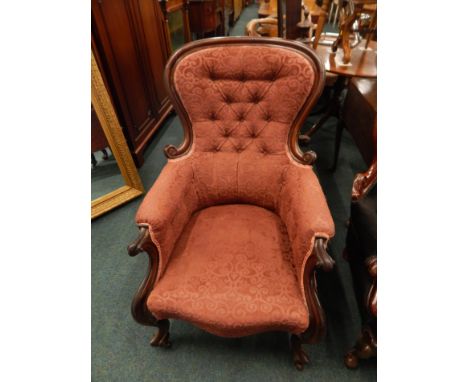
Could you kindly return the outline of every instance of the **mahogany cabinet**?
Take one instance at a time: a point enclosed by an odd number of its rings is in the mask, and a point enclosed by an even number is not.
[[[115,109],[131,152],[138,166],[143,163],[143,151],[172,108],[163,83],[163,72],[170,53],[170,44],[166,39],[164,20],[161,9],[157,1],[153,0],[92,0],[92,48],[109,92]]]
[[[191,0],[189,5],[190,31],[196,35],[197,39],[204,38],[209,33],[215,36],[220,36],[225,35],[225,0]]]

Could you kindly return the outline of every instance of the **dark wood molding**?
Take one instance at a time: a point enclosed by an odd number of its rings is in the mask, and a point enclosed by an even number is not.
[[[113,103],[121,126],[131,152],[138,167],[144,162],[143,152],[154,135],[172,109],[170,102],[163,84],[163,72],[170,53],[167,47],[167,41],[165,37],[163,16],[158,2],[153,0],[120,0],[108,1],[92,0],[91,4],[92,12],[91,16],[92,28],[92,48]]]
[[[345,355],[344,360],[346,366],[351,369],[358,368],[360,359],[368,359],[377,356],[377,321],[377,256],[370,256],[365,260],[365,264],[370,278],[371,278],[371,283],[366,301],[366,306],[373,318],[363,328],[360,337],[353,348]]]
[[[344,361],[346,366],[351,369],[356,369],[359,365],[359,359],[368,359],[377,356],[377,342],[372,329],[367,326],[362,329],[361,336],[354,347],[345,355]]]
[[[155,333],[150,342],[151,346],[168,348],[172,345],[169,339],[169,334],[170,322],[166,319],[159,320],[147,309],[147,299],[153,288],[157,277],[159,264],[159,253],[150,236],[149,228],[145,226],[140,226],[138,238],[128,246],[128,254],[133,257],[143,252],[147,252],[149,260],[147,274],[139,288],[132,301],[131,312],[135,321],[143,325],[158,327],[159,331]]]
[[[322,92],[325,82],[325,71],[323,65],[317,55],[309,48],[305,45],[298,42],[276,38],[266,38],[247,37],[229,37],[205,39],[192,42],[185,45],[174,54],[172,55],[167,64],[164,78],[166,87],[173,105],[181,121],[184,131],[184,138],[182,144],[178,147],[171,145],[166,146],[164,152],[169,159],[174,159],[186,155],[190,150],[193,140],[193,134],[190,119],[178,95],[174,81],[174,71],[179,61],[187,55],[202,49],[215,46],[248,45],[248,44],[266,46],[282,47],[293,50],[302,54],[311,64],[315,69],[316,75],[314,83],[310,92],[303,106],[299,111],[291,126],[288,139],[288,148],[291,155],[297,162],[306,165],[312,165],[318,156],[312,151],[303,152],[300,148],[298,142],[298,137],[299,131]]]
[[[377,182],[377,118],[375,118],[374,123],[372,134],[374,150],[374,156],[372,162],[370,166],[365,172],[357,174],[354,179],[352,189],[352,200],[355,201],[362,199],[372,188]]]
[[[317,283],[316,276],[317,270],[322,270],[328,272],[332,270],[335,263],[326,251],[326,240],[323,238],[316,238],[314,244],[314,248],[312,256],[310,256],[306,263],[303,278],[303,283],[305,291],[307,305],[309,312],[309,327],[302,335],[303,342],[308,343],[315,343],[322,339],[326,330],[325,315],[320,303],[318,296]]]
[[[139,323],[143,325],[153,326],[157,326],[157,320],[148,310],[146,303],[148,297],[153,288],[157,276],[159,264],[159,254],[157,248],[152,241],[148,227],[141,226],[139,229],[139,234],[136,240],[128,246],[128,254],[133,257],[143,252],[147,252],[149,261],[147,274],[144,280],[141,284],[133,299],[131,310],[133,318]]]
[[[377,318],[377,256],[372,256],[366,259],[366,264],[369,275],[372,281],[369,291],[367,301],[367,305],[368,309],[373,316]]]
[[[297,24],[301,19],[302,2],[298,0],[290,0],[286,2],[286,38],[292,40],[296,40],[299,36],[299,32]]]
[[[316,237],[314,243],[313,253],[306,262],[303,278],[303,282],[309,315],[309,325],[306,331],[299,336],[293,334],[290,339],[294,365],[299,371],[303,370],[305,364],[309,363],[309,358],[302,348],[302,344],[309,344],[318,342],[322,339],[326,331],[326,327],[325,314],[319,300],[318,296],[316,274],[319,269],[327,272],[332,270],[335,263],[326,251],[326,238]]]

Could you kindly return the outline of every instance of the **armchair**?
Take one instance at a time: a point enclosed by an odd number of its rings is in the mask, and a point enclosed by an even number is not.
[[[164,151],[169,160],[139,208],[135,219],[141,234],[127,249],[132,257],[144,251],[150,256],[148,273],[132,303],[132,315],[138,323],[159,327],[151,342],[153,346],[169,347],[169,319],[185,320],[215,335],[226,337],[240,337],[266,331],[285,331],[290,333],[294,364],[300,371],[309,360],[301,345],[319,340],[325,329],[324,315],[318,299],[315,272],[332,270],[334,262],[326,251],[327,242],[334,234],[334,225],[319,183],[311,167],[316,157],[314,152],[302,152],[297,143],[298,132],[323,89],[325,76],[323,67],[315,53],[300,43],[279,39],[238,37],[201,40],[187,44],[173,55],[167,65],[165,78],[170,97],[184,127],[184,140],[180,147],[167,146]]]

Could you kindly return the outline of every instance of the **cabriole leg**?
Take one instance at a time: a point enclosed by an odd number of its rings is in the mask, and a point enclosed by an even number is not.
[[[345,356],[344,362],[347,367],[351,369],[354,369],[358,367],[360,359],[366,359],[377,356],[377,346],[371,329],[367,327],[362,330],[361,337],[356,344]]]
[[[155,334],[150,342],[151,346],[157,347],[170,348],[172,345],[171,341],[169,340],[170,334],[169,332],[170,324],[169,320],[165,319],[162,320],[158,320],[157,324],[158,330],[159,331]]]
[[[307,354],[302,347],[302,342],[299,336],[292,334],[290,340],[291,348],[293,356],[293,361],[295,366],[297,370],[302,371],[304,368],[305,364],[309,364],[310,360]]]

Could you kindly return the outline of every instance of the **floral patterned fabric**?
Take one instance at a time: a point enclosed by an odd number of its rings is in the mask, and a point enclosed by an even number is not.
[[[285,330],[296,333],[303,332],[309,323],[302,279],[305,263],[311,254],[315,236],[330,238],[334,233],[334,226],[318,180],[309,166],[300,165],[288,154],[287,139],[293,121],[311,91],[316,73],[313,63],[301,53],[290,49],[260,44],[203,48],[183,56],[177,64],[174,74],[175,88],[190,118],[194,139],[189,154],[169,162],[143,201],[136,218],[138,224],[147,225],[160,254],[160,268],[155,287],[147,301],[150,311],[158,318],[178,318],[190,321],[215,334],[227,336],[239,336],[266,330]]]
[[[193,215],[177,243],[166,271],[148,299],[148,308],[159,318],[179,318],[187,320],[212,333],[223,336],[241,336],[269,330],[281,330],[300,333],[306,329],[308,324],[308,313],[299,288],[292,263],[286,229],[280,218],[272,212],[262,208],[250,205],[225,205],[206,208]]]

